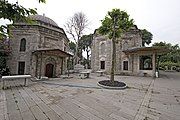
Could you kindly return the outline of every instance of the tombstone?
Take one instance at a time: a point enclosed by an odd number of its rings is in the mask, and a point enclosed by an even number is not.
[[[84,66],[80,64],[76,64],[74,67],[74,72],[78,73],[84,70]]]
[[[168,66],[165,66],[165,70],[168,70]]]
[[[88,69],[88,64],[85,64],[85,69]]]
[[[171,66],[171,70],[174,71],[172,70],[176,70],[176,66]]]

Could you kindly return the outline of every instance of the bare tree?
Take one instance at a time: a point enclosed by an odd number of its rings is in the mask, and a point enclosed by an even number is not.
[[[78,63],[78,59],[77,61],[78,55],[78,43],[82,36],[85,29],[87,28],[88,22],[87,18],[85,14],[81,12],[77,12],[79,13],[75,13],[73,16],[73,17],[70,18],[65,25],[66,32],[69,34],[70,34],[70,35],[75,42],[76,46],[76,49],[74,57],[74,65]]]

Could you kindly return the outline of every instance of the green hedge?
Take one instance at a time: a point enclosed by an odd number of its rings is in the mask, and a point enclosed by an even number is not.
[[[171,67],[175,66],[176,67],[180,67],[180,62],[178,63],[174,63],[170,61],[166,61],[168,62],[163,62],[159,64],[160,69],[164,69],[165,71],[166,67],[167,66],[170,71]]]

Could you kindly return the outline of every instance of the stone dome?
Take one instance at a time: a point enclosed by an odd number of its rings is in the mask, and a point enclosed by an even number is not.
[[[55,22],[51,19],[43,15],[44,16],[40,15],[33,15],[29,16],[30,18],[37,21],[42,22],[49,25],[56,27],[59,27],[56,22]]]

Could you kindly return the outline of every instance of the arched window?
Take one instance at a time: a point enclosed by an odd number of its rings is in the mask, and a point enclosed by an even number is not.
[[[26,39],[24,37],[22,40],[21,38],[20,47],[20,51],[25,51],[26,49]]]
[[[101,50],[101,54],[105,54],[105,43],[102,43],[100,48]]]
[[[123,61],[123,70],[128,70],[128,61]]]
[[[124,41],[123,47],[123,51],[124,50],[128,49],[128,41]]]
[[[140,56],[140,70],[152,70],[152,56],[151,55],[148,55],[144,56]]]
[[[100,61],[100,67],[101,69],[105,69],[105,61]]]

